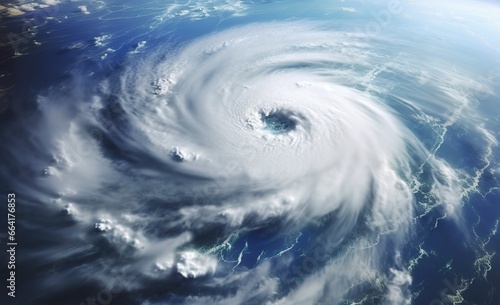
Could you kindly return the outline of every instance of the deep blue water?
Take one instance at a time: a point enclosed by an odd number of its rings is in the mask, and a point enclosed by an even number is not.
[[[232,16],[233,11],[211,12],[209,16],[194,20],[182,16],[157,18],[166,7],[163,1],[150,1],[139,5],[132,1],[108,1],[99,10],[94,2],[87,4],[90,15],[79,13],[75,3],[60,3],[54,18],[39,26],[37,34],[22,46],[22,56],[15,56],[12,47],[4,44],[1,49],[1,85],[4,111],[0,115],[0,136],[2,145],[1,194],[15,192],[19,199],[17,214],[17,235],[21,245],[18,255],[17,303],[2,293],[1,299],[14,304],[79,304],[104,289],[101,278],[94,279],[86,266],[100,266],[104,269],[113,264],[113,258],[132,262],[136,258],[128,257],[89,227],[83,227],[78,220],[67,218],[63,211],[46,203],[59,196],[55,190],[39,182],[43,175],[37,159],[49,160],[53,157],[44,138],[40,139],[33,130],[45,128],[40,115],[40,96],[74,98],[74,79],[81,79],[82,96],[90,101],[104,79],[118,82],[113,94],[118,95],[120,75],[133,63],[139,67],[149,55],[164,49],[168,59],[198,38],[252,23],[309,22],[326,22],[329,31],[352,32],[374,18],[370,13],[384,8],[386,3],[333,5],[322,1],[269,2],[241,1],[249,8],[245,16]],[[438,204],[432,194],[434,177],[440,175],[416,151],[411,169],[416,173],[421,165],[420,186],[414,190],[414,214],[411,227],[397,260],[392,250],[397,242],[384,234],[373,240],[390,249],[380,261],[385,266],[397,265],[411,274],[411,304],[500,304],[500,260],[498,255],[500,240],[497,230],[500,218],[499,199],[500,157],[499,147],[484,134],[485,129],[498,141],[500,127],[499,96],[500,84],[493,82],[493,92],[474,98],[474,122],[465,116],[451,122],[449,105],[434,105],[443,95],[426,82],[416,83],[413,71],[405,75],[390,67],[378,71],[371,84],[384,87],[385,83],[395,85],[388,93],[373,92],[372,96],[382,101],[434,157],[442,159],[460,174],[456,182],[465,195],[461,198],[456,219],[448,214],[445,204]],[[139,221],[132,230],[148,232],[151,236],[172,237],[186,229],[196,232],[195,242],[185,249],[198,248],[213,255],[218,263],[217,277],[228,278],[255,269],[267,261],[270,265],[266,275],[280,280],[275,295],[266,298],[261,295],[247,296],[240,304],[266,304],[289,294],[311,275],[320,273],[328,263],[342,258],[353,243],[370,230],[363,217],[371,213],[372,198],[368,196],[366,206],[361,210],[356,227],[333,247],[325,259],[299,277],[286,273],[294,266],[305,266],[307,259],[317,254],[317,249],[341,214],[337,211],[304,224],[297,230],[286,217],[255,225],[251,215],[244,219],[250,224],[228,238],[225,225],[217,224],[212,228],[157,228],[156,222]],[[465,37],[455,23],[440,23],[432,18],[419,29],[411,31],[418,14],[397,15],[381,32],[387,41],[375,45],[369,51],[389,60],[424,45],[436,60],[474,72],[478,80],[492,78],[491,71],[498,71],[498,41],[490,35],[499,33],[478,31],[476,37],[485,37],[496,49],[479,44],[473,38]],[[112,304],[195,304],[190,297],[217,296],[220,303],[241,290],[241,283],[235,280],[227,284],[226,290],[210,282],[210,275],[189,279],[177,273],[159,280],[142,274],[122,276],[129,289],[113,294]],[[129,129],[130,119],[118,120],[121,106],[111,112],[107,127],[119,129],[98,135],[102,151],[117,164],[129,162],[141,164],[141,154],[132,155],[133,149],[123,149],[114,135]],[[148,191],[148,182],[156,180],[153,173],[148,181],[135,178],[145,205],[134,209],[137,215],[162,215],[167,223],[178,221],[177,206],[164,208],[173,202],[170,197],[160,198]],[[384,290],[367,280],[349,291],[338,304],[385,304]],[[24,17],[11,17],[1,19],[2,32],[20,33]],[[268,128],[279,134],[293,129],[288,118],[266,121]],[[422,120],[422,112],[405,101],[411,99],[435,119],[432,123]],[[83,206],[93,203],[90,189],[77,196]],[[66,237],[80,230],[87,238],[84,244]],[[355,89],[370,93],[369,85],[358,83]],[[179,199],[177,205],[197,205],[188,200]],[[447,295],[460,295],[464,300],[454,302]],[[353,67],[339,65],[331,70],[348,70]],[[135,201],[125,193],[125,199],[117,197],[116,201]],[[352,6],[359,14],[339,9]],[[413,67],[412,60],[418,63],[419,58],[409,58],[407,63]],[[65,281],[67,285],[62,289],[54,287]],[[477,175],[477,187],[469,189]],[[363,66],[368,74],[375,67]],[[109,182],[109,194],[113,193],[113,184]],[[304,66],[287,68],[300,71]],[[387,279],[392,275],[383,267]],[[327,304],[327,300],[320,300],[315,304]],[[476,129],[478,121],[482,123],[482,129]],[[126,176],[135,176],[133,169]],[[61,253],[60,259],[52,253]],[[85,275],[82,282],[80,271]]]

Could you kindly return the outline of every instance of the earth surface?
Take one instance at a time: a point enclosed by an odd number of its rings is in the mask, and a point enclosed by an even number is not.
[[[16,297],[4,286],[1,304],[164,304],[299,305],[332,304],[405,304],[428,305],[459,304],[500,305],[500,192],[500,20],[500,4],[494,1],[310,1],[151,0],[63,1],[1,1],[0,125],[1,167],[2,221],[7,221],[7,194],[16,194]],[[7,278],[7,222],[1,229],[2,277]]]

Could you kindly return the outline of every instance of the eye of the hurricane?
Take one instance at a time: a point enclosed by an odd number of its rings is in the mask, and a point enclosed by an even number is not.
[[[263,124],[265,130],[271,133],[276,134],[280,134],[287,133],[295,129],[297,125],[296,120],[288,114],[281,112],[275,112],[271,113],[261,113],[261,120]]]

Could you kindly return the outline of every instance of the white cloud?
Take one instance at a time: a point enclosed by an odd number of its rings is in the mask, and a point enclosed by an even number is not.
[[[194,278],[206,275],[210,273],[214,273],[216,269],[217,265],[217,260],[214,258],[207,255],[204,255],[195,251],[180,252],[176,267],[178,272],[183,276],[187,278]]]

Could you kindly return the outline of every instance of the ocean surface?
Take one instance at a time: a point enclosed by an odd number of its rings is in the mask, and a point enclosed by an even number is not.
[[[0,208],[1,277],[8,279],[8,194],[15,194],[15,299],[6,286],[0,296],[1,304],[128,304],[231,304],[302,305],[331,304],[500,305],[500,235],[500,148],[500,40],[499,3],[490,1],[337,1],[81,1],[8,1],[1,6],[0,129],[0,193],[5,203]]]

